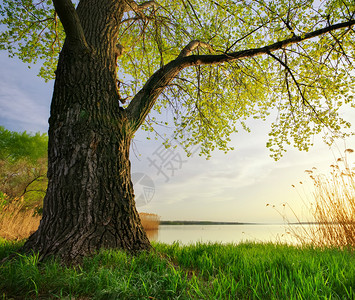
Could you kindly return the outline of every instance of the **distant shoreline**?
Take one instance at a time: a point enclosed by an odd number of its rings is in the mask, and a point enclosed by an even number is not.
[[[259,222],[261,223],[255,222],[228,222],[208,221],[179,221],[176,220],[172,221],[160,221],[160,225],[316,225],[320,223],[314,222],[302,222],[282,223],[271,223]]]
[[[255,223],[249,222],[251,223],[243,222],[225,222],[205,221],[177,221],[173,220],[175,221],[160,221],[160,225],[265,225],[268,223]]]

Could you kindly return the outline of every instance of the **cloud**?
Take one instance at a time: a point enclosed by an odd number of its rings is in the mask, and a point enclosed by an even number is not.
[[[11,127],[20,128],[25,130],[34,131],[46,131],[48,126],[47,122],[48,116],[48,108],[42,105],[35,102],[33,98],[29,95],[20,90],[15,86],[10,86],[4,82],[0,82],[0,116],[1,120],[5,120],[13,126]]]
[[[21,131],[25,130],[35,132],[39,131],[46,132],[48,128],[48,124],[50,96],[52,87],[52,83],[46,83],[36,76],[37,71],[29,69],[22,63],[15,59],[11,59],[2,53],[0,56],[0,63],[5,71],[0,74],[0,125],[5,125],[9,130]]]

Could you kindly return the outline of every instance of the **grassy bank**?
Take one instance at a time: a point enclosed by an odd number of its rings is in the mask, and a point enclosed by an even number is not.
[[[301,248],[282,245],[249,243],[236,245],[204,244],[189,246],[154,244],[155,251],[134,256],[118,251],[103,251],[84,262],[82,266],[67,268],[54,261],[39,264],[37,255],[24,256],[18,255],[13,260],[3,263],[0,268],[0,289],[3,299],[49,298],[74,299],[355,299],[355,254],[349,250]],[[14,252],[21,246],[21,242],[11,242],[2,240],[0,248],[0,260]]]

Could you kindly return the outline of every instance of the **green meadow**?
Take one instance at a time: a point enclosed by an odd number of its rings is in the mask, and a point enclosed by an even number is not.
[[[313,226],[290,227],[289,230],[302,246],[294,246],[277,243],[204,244],[198,243],[191,245],[152,243],[152,251],[133,255],[123,251],[113,250],[102,250],[95,255],[85,258],[82,264],[73,266],[64,265],[54,259],[40,262],[38,254],[24,255],[20,253],[20,249],[27,237],[37,229],[41,216],[42,201],[39,195],[21,196],[24,192],[23,188],[35,180],[26,175],[28,171],[36,169],[36,176],[43,177],[46,163],[35,165],[30,159],[20,160],[15,165],[7,161],[0,163],[0,177],[4,178],[0,191],[7,191],[0,194],[0,296],[4,299],[135,299],[309,299],[355,299],[355,172],[347,163],[346,156],[342,161],[345,166],[333,165],[331,173],[327,176],[316,171],[307,170],[314,185],[312,206],[308,208],[312,215]],[[143,226],[146,230],[159,230],[159,216],[154,214],[140,213]],[[22,174],[20,178],[13,178],[14,182],[9,182],[6,177],[8,173]],[[40,181],[36,187],[45,190],[46,182]],[[181,222],[183,224],[212,224],[209,222],[189,222]],[[345,155],[355,152],[351,149],[345,149]],[[179,222],[170,221],[165,224],[176,224]],[[23,140],[27,135],[21,135]]]
[[[81,266],[65,266],[54,260],[49,260],[42,263],[36,254],[28,255],[14,254],[12,259],[3,261],[0,270],[0,291],[3,299],[355,299],[355,258],[353,249],[324,248],[307,246],[299,247],[280,244],[265,243],[219,244],[197,244],[185,246],[176,243],[172,245],[153,243],[153,251],[135,256],[121,251],[103,250],[96,255],[85,259]],[[3,259],[17,252],[23,243],[1,240],[0,259]]]

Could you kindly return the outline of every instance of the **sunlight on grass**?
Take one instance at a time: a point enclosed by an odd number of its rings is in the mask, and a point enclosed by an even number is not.
[[[65,266],[55,259],[39,263],[37,254],[22,255],[17,253],[23,242],[0,240],[0,260],[15,252],[13,258],[3,262],[0,269],[0,289],[3,293],[4,299],[117,299],[320,299],[354,299],[355,257],[350,251],[327,248],[319,249],[312,246],[300,247],[268,243],[260,243],[220,244],[216,243],[188,245],[153,243],[154,251],[134,255],[118,250],[102,250],[97,254],[85,259],[81,266]]]

